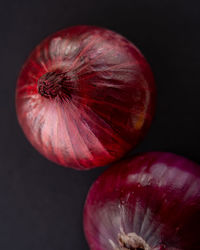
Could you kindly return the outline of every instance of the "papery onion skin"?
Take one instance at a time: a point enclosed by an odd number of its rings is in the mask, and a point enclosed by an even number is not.
[[[91,250],[99,250],[130,249],[128,248],[117,248],[119,245],[118,239],[121,232],[125,235],[133,233],[139,236],[149,245],[150,249],[159,250],[163,249],[172,250],[195,250],[200,249],[200,239],[199,235],[200,219],[200,166],[193,162],[180,156],[171,153],[157,152],[152,152],[139,155],[132,159],[130,158],[116,164],[110,168],[100,176],[90,189],[86,202],[84,212],[84,226],[85,234]]]
[[[149,66],[142,54],[135,46],[123,37],[112,31],[102,28],[91,26],[75,26],[56,33],[42,41],[33,51],[23,67],[18,80],[16,92],[16,109],[19,122],[26,136],[33,146],[42,154],[57,164],[78,169],[87,169],[105,165],[118,159],[137,144],[145,134],[151,123],[155,104],[155,88],[153,76]]]

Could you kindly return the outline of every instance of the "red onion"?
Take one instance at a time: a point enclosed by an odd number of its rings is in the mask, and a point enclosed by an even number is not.
[[[200,239],[199,235],[200,221],[200,166],[182,157],[169,153],[162,153],[155,152],[143,154],[129,160],[122,161],[110,168],[102,175],[98,179],[93,185],[88,195],[84,212],[84,227],[86,236],[91,250],[143,250],[152,249],[157,250],[162,249],[173,250],[177,249],[190,250],[195,250],[200,249]]]
[[[76,26],[58,32],[47,38],[35,48],[23,67],[19,77],[16,92],[16,106],[19,123],[28,139],[37,150],[49,159],[61,165],[81,169],[87,169],[107,164],[121,157],[134,146],[135,146],[144,135],[151,123],[154,107],[154,100],[155,92],[153,76],[146,60],[134,45],[121,36],[111,31],[102,28],[87,26]]]

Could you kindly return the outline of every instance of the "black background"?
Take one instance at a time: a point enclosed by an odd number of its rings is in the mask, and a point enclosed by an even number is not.
[[[82,223],[82,211],[87,191],[92,183],[105,168],[101,168],[85,172],[81,172],[57,166],[44,158],[34,150],[25,137],[17,122],[15,111],[15,89],[17,76],[22,65],[28,55],[35,45],[48,35],[58,30],[72,25],[83,24],[89,24],[103,26],[122,34],[137,45],[150,63],[155,76],[158,94],[156,115],[148,134],[134,152],[151,151],[155,150],[175,152],[200,162],[199,146],[200,132],[200,118],[199,114],[200,100],[200,5],[199,0],[167,0],[72,0],[57,0],[9,1],[0,1],[0,112],[1,116],[0,129],[0,250],[84,250],[89,249],[84,238]]]

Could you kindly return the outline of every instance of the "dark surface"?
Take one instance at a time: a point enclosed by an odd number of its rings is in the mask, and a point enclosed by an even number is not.
[[[84,250],[88,249],[83,233],[82,224],[82,211],[84,202],[89,186],[105,168],[96,169],[88,172],[80,172],[55,165],[44,158],[35,151],[26,139],[16,120],[14,98],[16,81],[20,68],[28,55],[35,45],[48,35],[57,30],[76,24],[90,24],[102,26],[115,30],[125,36],[139,47],[151,65],[156,79],[158,95],[156,116],[149,133],[144,140],[134,152],[150,151],[155,150],[169,151],[180,154],[200,162],[199,144],[200,134],[200,117],[199,113],[200,101],[200,82],[199,78],[200,56],[200,34],[199,30],[200,22],[200,5],[198,0],[185,1],[155,0],[154,1],[134,0],[119,1],[115,0],[55,1],[26,1],[8,1],[0,1],[0,54],[1,58],[0,69],[1,82],[0,87],[0,110],[1,114],[0,133],[1,138],[0,151],[1,158],[0,177],[0,249],[5,250]]]

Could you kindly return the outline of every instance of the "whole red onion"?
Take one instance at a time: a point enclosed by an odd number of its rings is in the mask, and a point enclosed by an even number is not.
[[[151,122],[154,108],[154,97],[155,93],[153,76],[148,64],[137,48],[123,37],[111,31],[101,28],[89,26],[76,26],[58,32],[47,38],[35,48],[24,65],[19,77],[16,92],[16,105],[18,120],[25,134],[34,147],[47,158],[59,164],[79,169],[88,169],[107,164],[121,157],[137,143],[143,137]]]
[[[88,195],[84,212],[84,227],[86,236],[91,250],[145,250],[149,249],[158,250],[173,250],[177,249],[186,250],[195,250],[200,249],[200,239],[199,235],[200,219],[200,166],[182,157],[169,153],[162,153],[154,152],[140,155],[132,159],[125,160],[110,168],[102,175],[98,179],[93,185]]]

